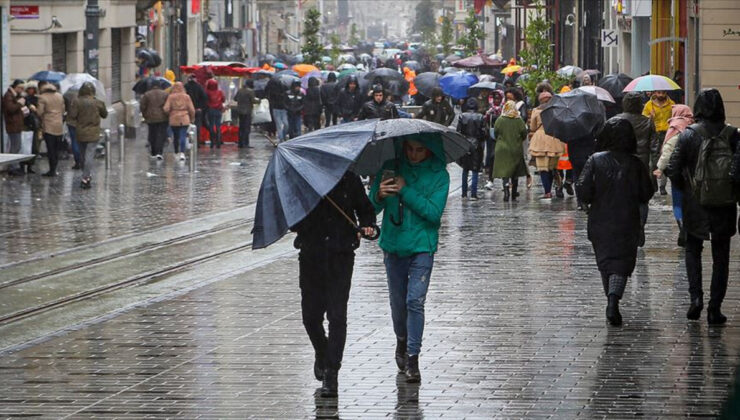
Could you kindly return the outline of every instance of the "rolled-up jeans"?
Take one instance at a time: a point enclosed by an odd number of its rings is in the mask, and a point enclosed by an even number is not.
[[[419,253],[406,257],[402,257],[392,253],[384,252],[384,262],[386,270],[392,318],[394,331],[397,338],[407,340],[407,353],[412,356],[420,354],[424,325],[424,307],[434,261],[434,253]]]

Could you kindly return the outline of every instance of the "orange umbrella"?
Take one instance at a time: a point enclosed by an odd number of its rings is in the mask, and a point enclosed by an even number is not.
[[[300,78],[304,76],[312,71],[319,71],[319,69],[315,66],[308,64],[297,64],[292,67],[293,71],[294,71],[299,74]]]

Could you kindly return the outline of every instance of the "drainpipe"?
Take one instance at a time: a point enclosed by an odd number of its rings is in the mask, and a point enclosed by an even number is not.
[[[98,0],[88,0],[86,10],[85,8],[86,24],[84,50],[85,68],[88,73],[99,80],[99,21],[101,13],[99,6]]]

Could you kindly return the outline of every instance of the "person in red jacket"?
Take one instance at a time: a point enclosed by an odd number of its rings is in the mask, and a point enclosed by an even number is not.
[[[221,138],[221,121],[225,98],[223,91],[219,87],[217,81],[214,79],[210,79],[206,81],[206,93],[208,98],[207,109],[207,123],[206,125],[209,131],[211,141],[210,145],[211,149],[215,146],[220,149],[222,143]]]

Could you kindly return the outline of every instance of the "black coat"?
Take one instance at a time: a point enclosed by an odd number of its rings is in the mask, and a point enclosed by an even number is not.
[[[710,239],[710,234],[723,237],[731,237],[737,232],[737,206],[715,207],[705,207],[701,206],[690,190],[689,178],[694,178],[702,137],[693,129],[691,125],[679,135],[678,141],[670,159],[666,172],[673,184],[684,191],[683,198],[683,221],[686,232],[697,238]],[[715,135],[724,127],[724,123],[704,121],[697,123],[702,125],[710,134]],[[731,148],[735,151],[736,163],[740,158],[738,147],[740,136],[736,131],[734,136],[730,140]],[[734,171],[736,183],[738,182],[738,171]]]
[[[485,126],[484,116],[474,111],[461,113],[457,125],[457,131],[476,143],[476,148],[471,152],[461,158],[458,162],[463,169],[475,171],[480,171],[483,161],[485,141],[488,135]]]
[[[338,113],[344,118],[353,119],[358,115],[363,102],[367,98],[361,93],[359,88],[356,88],[354,92],[350,92],[348,89],[344,88],[339,93],[336,105]]]
[[[265,88],[265,93],[269,102],[271,109],[285,109],[285,88],[281,82],[275,78],[271,78],[268,82]]]
[[[575,166],[583,166],[587,160],[593,153],[595,149],[595,142],[593,136],[589,135],[584,137],[578,138],[571,140],[567,143],[570,162]]]
[[[193,103],[195,109],[207,109],[208,98],[206,93],[204,89],[196,80],[190,80],[184,84],[185,90],[190,97]]]
[[[317,86],[312,86],[307,89],[304,101],[304,113],[307,115],[317,115],[321,114],[322,110],[322,100],[320,92],[320,88]]]
[[[339,92],[336,82],[328,82],[321,85],[320,89],[321,103],[323,104],[324,108],[332,111],[335,109],[334,106],[337,103]]]
[[[284,97],[284,107],[290,115],[300,115],[304,108],[304,104],[305,96],[300,90],[294,92],[292,89],[285,92]]]
[[[290,229],[298,233],[294,246],[305,252],[316,251],[351,252],[358,248],[360,243],[355,229],[328,200],[322,199],[309,215]],[[375,226],[376,218],[374,208],[366,195],[365,190],[358,176],[348,172],[328,195],[356,224],[359,219],[359,226],[364,227]]]
[[[454,111],[448,100],[444,99],[439,103],[434,102],[433,99],[427,100],[423,105],[420,113],[416,117],[437,123],[445,126],[449,126],[454,118]]]
[[[380,103],[379,103],[374,100],[369,101],[364,103],[357,117],[359,120],[363,120],[377,118],[384,120],[398,118],[399,114],[395,104],[386,100]]]
[[[643,163],[634,154],[634,136],[630,123],[624,120],[611,119],[605,129],[610,129],[613,142],[602,147],[607,151],[598,152],[589,157],[576,185],[577,195],[582,202],[590,205],[588,216],[588,238],[592,243],[595,253],[599,270],[608,274],[618,274],[629,277],[634,270],[641,229],[640,205],[648,203],[654,192],[651,179]],[[624,147],[622,142],[632,142],[631,147]]]

